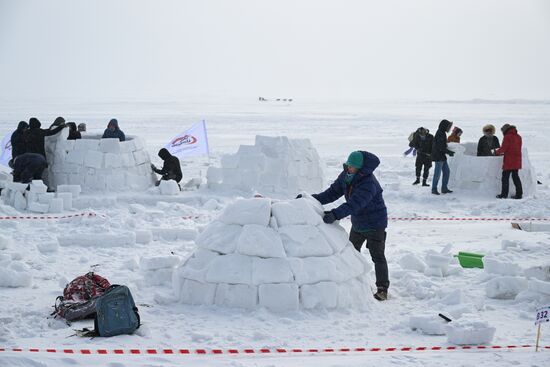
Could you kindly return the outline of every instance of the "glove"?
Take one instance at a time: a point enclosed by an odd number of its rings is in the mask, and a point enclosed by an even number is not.
[[[303,197],[303,195],[302,194],[298,194],[295,198],[295,199],[299,199]]]
[[[325,211],[324,213],[323,220],[325,223],[330,224],[336,221],[337,219],[335,215],[332,211]]]
[[[452,157],[456,154],[455,153],[451,151],[448,153],[450,157]]]

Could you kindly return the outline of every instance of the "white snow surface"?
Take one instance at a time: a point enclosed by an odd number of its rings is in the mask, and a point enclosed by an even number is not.
[[[97,349],[164,348],[280,348],[383,347],[446,345],[483,342],[498,345],[535,344],[534,309],[550,304],[550,238],[547,231],[521,231],[511,228],[509,221],[389,221],[386,249],[391,283],[388,302],[369,304],[368,312],[358,311],[346,295],[362,293],[369,301],[375,287],[373,270],[366,288],[359,281],[348,284],[349,289],[336,295],[330,280],[339,277],[342,268],[353,269],[357,264],[340,261],[322,263],[323,256],[290,259],[278,256],[296,240],[316,239],[309,232],[293,233],[295,226],[315,226],[326,241],[321,251],[341,252],[351,224],[348,219],[340,220],[340,227],[311,223],[308,212],[285,223],[259,210],[236,224],[237,218],[217,221],[223,211],[240,199],[255,200],[249,191],[204,186],[172,195],[153,195],[130,187],[122,192],[78,193],[70,207],[94,211],[99,215],[58,220],[0,220],[0,347]],[[186,177],[205,177],[208,167],[222,167],[221,156],[234,154],[241,145],[254,146],[256,135],[308,139],[318,153],[327,185],[336,177],[350,151],[361,149],[375,153],[382,161],[375,173],[385,191],[384,196],[390,217],[486,217],[543,218],[550,214],[550,152],[548,146],[550,104],[506,103],[320,103],[296,101],[289,106],[230,102],[63,104],[67,118],[86,122],[91,134],[100,134],[105,127],[105,117],[115,113],[125,133],[144,138],[144,151],[160,165],[156,152],[174,135],[199,119],[206,119],[211,151],[210,163],[206,158],[181,159]],[[534,195],[521,200],[496,200],[496,192],[470,190],[450,185],[454,194],[435,197],[425,188],[414,186],[414,158],[401,156],[408,146],[407,136],[422,124],[434,133],[441,118],[449,118],[464,130],[463,142],[477,142],[486,120],[498,126],[510,122],[517,126],[540,184]],[[483,352],[465,352],[370,354],[226,356],[163,356],[157,355],[121,356],[0,353],[0,366],[175,366],[179,365],[262,366],[301,366],[428,365],[547,366],[548,352],[491,350]],[[68,281],[91,270],[131,289],[144,323],[136,334],[105,339],[69,337],[77,328],[92,327],[93,321],[79,321],[70,326],[49,316],[56,298]],[[18,122],[34,110],[45,126],[59,114],[60,106],[34,102],[30,104],[0,104],[0,136],[13,132]],[[245,284],[224,283],[229,275],[236,277],[241,268],[229,267],[219,283],[208,285],[203,266],[229,254],[253,259],[241,265],[251,267]],[[460,269],[452,255],[460,251],[480,253],[496,261],[487,269]],[[441,323],[438,312],[449,316],[455,326],[451,335],[434,335],[428,326]],[[290,295],[284,300],[300,300],[304,294],[308,302],[285,303],[286,312],[256,306],[263,293],[269,306],[282,304],[274,295]],[[259,245],[274,232],[280,234],[283,249],[252,247],[250,237],[258,238]],[[267,229],[238,241],[250,221]],[[0,217],[22,215],[13,206],[0,204]],[[287,286],[298,269],[299,280],[316,279],[316,283]],[[0,187],[15,186],[6,183],[8,169],[0,166]],[[505,299],[488,297],[487,290],[507,290]],[[173,268],[174,256],[188,262],[186,268]],[[172,287],[183,278],[180,295],[175,294]],[[368,250],[363,248],[364,261],[372,268]],[[411,316],[420,316],[414,331],[411,327]],[[199,305],[181,304],[180,299],[195,300]],[[220,180],[221,172],[211,171],[209,176]],[[351,306],[332,308],[336,300]],[[549,345],[543,325],[542,343]],[[280,198],[290,200],[300,192]]]

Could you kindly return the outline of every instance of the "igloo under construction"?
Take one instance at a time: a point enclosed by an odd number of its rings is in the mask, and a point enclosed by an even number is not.
[[[242,199],[228,206],[218,219],[209,224],[196,240],[197,248],[193,254],[174,271],[173,278],[173,287],[179,302],[197,305],[211,305],[252,309],[263,307],[275,312],[295,311],[301,309],[329,309],[348,308],[365,309],[371,301],[370,276],[371,266],[349,241],[346,231],[338,224],[325,224],[322,220],[323,208],[318,201],[309,196],[300,199],[285,201],[276,201],[266,198]]]
[[[126,140],[122,142],[117,139],[102,139],[101,135],[87,134],[77,140],[66,140],[70,131],[66,128],[55,135],[45,139],[45,147],[48,164],[48,172],[45,178],[49,187],[54,189],[60,185],[80,185],[83,192],[106,191],[145,190],[153,185],[155,181],[155,177],[152,171],[150,158],[143,142],[139,137],[126,135]]]

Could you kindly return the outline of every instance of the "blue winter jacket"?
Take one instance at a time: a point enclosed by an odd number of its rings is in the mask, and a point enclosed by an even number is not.
[[[344,195],[347,202],[332,210],[338,220],[351,215],[352,226],[354,230],[374,230],[385,229],[387,226],[387,209],[382,194],[383,190],[372,172],[379,166],[380,162],[379,158],[375,155],[368,152],[362,151],[363,157],[363,166],[354,177],[350,184],[346,184],[344,179],[347,173],[345,169],[340,174],[334,183],[325,191],[322,193],[311,195],[324,205],[335,201]]]
[[[118,138],[120,142],[121,141],[125,141],[125,135],[123,131],[119,129],[118,123],[116,119],[112,119],[109,123],[109,124],[113,124],[115,125],[115,129],[116,130],[112,131],[108,128],[103,132],[102,138]]]

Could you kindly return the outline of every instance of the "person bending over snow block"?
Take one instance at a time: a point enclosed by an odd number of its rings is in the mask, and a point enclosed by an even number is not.
[[[432,159],[435,163],[435,167],[432,185],[432,194],[436,195],[440,195],[437,189],[441,173],[443,173],[442,186],[442,193],[452,193],[452,191],[448,189],[448,185],[450,173],[446,155],[454,156],[454,152],[448,149],[446,135],[450,130],[453,123],[447,120],[442,120],[439,125],[439,127],[435,135],[432,146]]]
[[[507,198],[509,190],[509,179],[511,174],[516,190],[516,195],[511,197],[514,199],[521,199],[523,194],[522,185],[518,172],[522,167],[522,137],[518,134],[515,126],[508,124],[502,126],[501,130],[504,136],[502,146],[494,152],[497,155],[504,155],[503,163],[501,195],[497,195],[497,198]]]
[[[16,130],[11,136],[11,140],[10,140],[12,148],[12,159],[14,159],[18,156],[23,154],[27,152],[27,145],[26,141],[29,125],[24,121],[20,121]]]
[[[479,140],[477,148],[477,156],[494,156],[494,150],[500,147],[500,143],[498,137],[495,136],[495,127],[490,124],[483,126],[483,136]]]
[[[413,139],[408,146],[417,150],[417,154],[415,166],[416,168],[416,180],[412,185],[416,185],[420,183],[420,177],[423,166],[424,168],[422,186],[428,186],[427,181],[429,175],[429,171],[432,165],[431,155],[433,140],[433,135],[430,134],[428,129],[421,127],[415,132]]]
[[[45,159],[46,155],[45,150],[45,137],[55,135],[60,131],[66,126],[64,120],[60,121],[58,125],[49,129],[41,129],[41,124],[38,119],[33,117],[29,121],[30,127],[27,134],[27,153],[34,153],[42,155]]]
[[[113,118],[109,121],[107,129],[103,132],[102,138],[118,138],[120,142],[121,141],[125,141],[125,135],[122,130],[120,130],[117,120]]]
[[[75,122],[68,122],[67,125],[69,128],[69,134],[67,140],[77,140],[82,138],[81,135],[81,133],[77,130],[77,126]]]
[[[164,162],[162,169],[156,168],[152,163],[151,166],[152,170],[156,173],[162,175],[161,179],[157,181],[156,186],[158,186],[162,180],[175,180],[178,184],[180,182],[183,176],[181,169],[180,163],[178,158],[170,154],[168,150],[164,148],[158,151],[158,155]]]
[[[347,161],[344,165],[344,169],[333,184],[324,192],[312,195],[316,199],[323,205],[333,202],[344,195],[346,202],[336,208],[326,212],[323,218],[324,223],[330,223],[351,215],[352,226],[349,239],[357,251],[361,251],[362,244],[365,242],[375,266],[377,292],[373,295],[376,299],[382,301],[387,299],[387,291],[390,286],[387,262],[384,254],[385,248],[387,220],[387,211],[382,194],[383,190],[373,173],[380,163],[379,158],[374,154],[364,151],[355,151],[350,154]]]
[[[16,157],[12,162],[13,174],[13,182],[30,183],[34,179],[42,179],[42,172],[46,169],[47,165],[46,158],[42,155],[34,153],[26,153]]]
[[[447,142],[451,143],[460,143],[460,139],[463,132],[460,128],[456,127],[454,127],[452,132],[450,136],[448,137]]]

